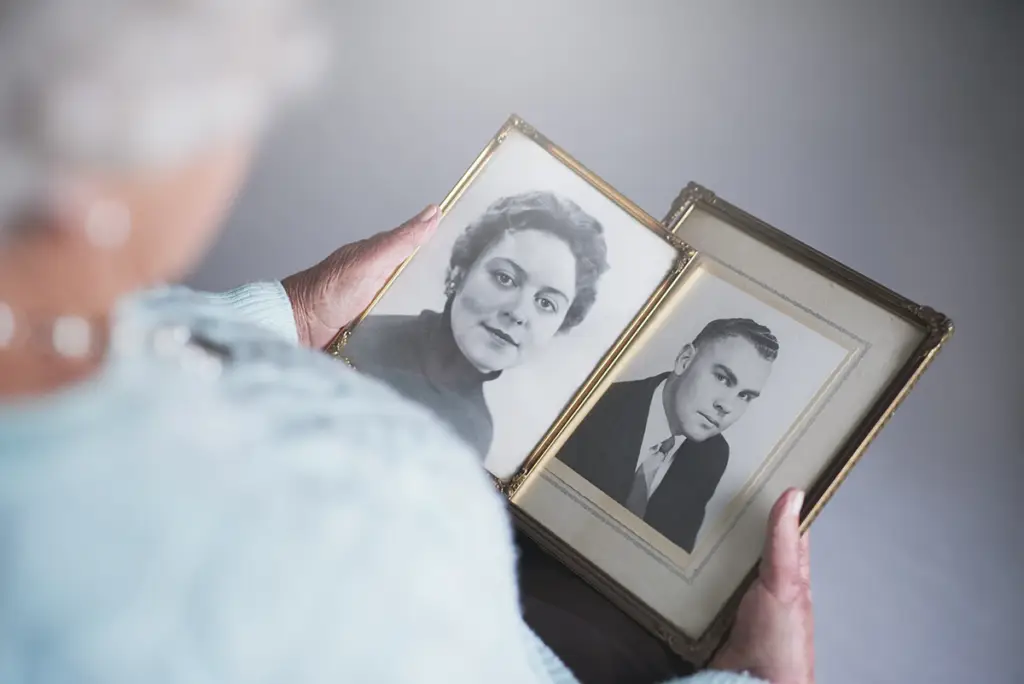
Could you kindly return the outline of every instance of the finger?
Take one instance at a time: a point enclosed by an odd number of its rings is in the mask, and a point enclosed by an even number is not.
[[[769,527],[761,567],[761,579],[768,591],[785,603],[794,600],[799,593],[801,586],[799,516],[804,497],[802,491],[791,489],[785,492],[773,506],[769,520]]]

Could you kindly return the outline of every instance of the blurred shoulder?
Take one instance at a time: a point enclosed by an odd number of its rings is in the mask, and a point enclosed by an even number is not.
[[[208,667],[219,681],[254,682],[258,671],[275,671],[288,681],[414,681],[428,671],[445,681],[528,681],[516,663],[524,663],[511,528],[503,501],[473,453],[429,412],[327,355],[288,344],[185,289],[168,289],[133,301],[135,326],[147,332],[174,325],[205,341],[197,353],[221,355],[219,374],[195,373],[173,355],[136,354],[137,373],[122,392],[133,408],[57,444],[29,470],[0,487],[0,501],[9,515],[7,544],[19,554],[1,554],[0,569],[20,591],[9,596],[0,619],[0,653],[15,654],[17,667],[33,668],[27,625],[48,634],[47,666],[70,681],[197,681],[189,667]],[[147,658],[125,644],[161,644],[161,658]],[[67,585],[67,568],[75,568],[76,584]],[[159,668],[173,662],[174,674]]]
[[[260,434],[267,445],[279,442],[342,445],[350,452],[361,450],[380,454],[373,461],[377,465],[399,460],[407,461],[411,471],[427,466],[448,470],[465,468],[467,475],[447,481],[481,480],[479,464],[438,420],[420,405],[406,400],[389,386],[354,370],[330,355],[291,344],[220,299],[185,287],[167,287],[143,293],[128,303],[125,312],[127,327],[151,336],[170,330],[181,337],[183,347],[192,346],[194,352],[215,357],[222,368],[217,378],[206,387],[191,387],[207,397],[196,401],[221,404],[215,412],[225,429],[233,415],[240,422],[235,427],[246,435]],[[406,338],[415,339],[418,330],[429,324],[427,312],[416,316],[375,316],[359,325],[384,345]],[[350,469],[349,459],[338,460]]]

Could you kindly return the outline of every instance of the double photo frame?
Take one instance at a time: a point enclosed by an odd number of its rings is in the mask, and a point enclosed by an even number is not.
[[[898,295],[725,201],[697,183],[686,185],[663,220],[653,218],[516,115],[494,136],[440,205],[442,217],[435,235],[401,266],[356,321],[338,334],[326,351],[426,407],[477,453],[525,533],[683,657],[702,665],[724,639],[741,595],[756,575],[769,508],[792,485],[807,490],[801,525],[808,527],[954,331],[948,317]]]

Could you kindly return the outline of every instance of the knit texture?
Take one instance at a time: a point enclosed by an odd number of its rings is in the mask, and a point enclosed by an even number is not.
[[[0,680],[6,684],[278,684],[357,682],[574,683],[575,679],[524,624],[519,613],[513,540],[506,509],[471,451],[425,411],[326,355],[298,348],[290,304],[279,283],[261,283],[218,295],[203,295],[178,287],[150,293],[125,304],[118,315],[111,357],[101,373],[86,383],[41,401],[0,405]],[[688,680],[710,684],[750,681],[724,674]],[[196,344],[172,345],[180,330],[192,331]],[[222,372],[213,374],[202,358],[221,360]]]

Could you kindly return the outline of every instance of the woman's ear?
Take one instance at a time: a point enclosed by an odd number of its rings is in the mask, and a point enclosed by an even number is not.
[[[683,348],[677,356],[673,370],[677,376],[681,376],[691,364],[696,354],[696,347],[691,343],[683,347]]]

